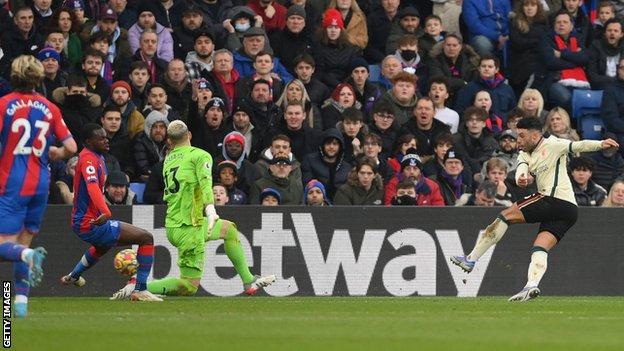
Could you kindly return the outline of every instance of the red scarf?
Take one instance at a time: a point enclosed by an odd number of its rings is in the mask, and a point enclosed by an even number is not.
[[[577,67],[569,69],[564,69],[560,71],[561,75],[561,79],[559,81],[560,84],[567,87],[580,88],[589,88],[590,85],[583,69],[581,66],[577,66]],[[568,46],[564,41],[559,35],[555,35],[555,40],[557,47],[560,52],[566,51],[566,50],[574,53],[578,51],[577,37],[570,37]]]

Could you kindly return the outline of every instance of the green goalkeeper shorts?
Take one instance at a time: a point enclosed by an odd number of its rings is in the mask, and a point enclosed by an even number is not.
[[[199,279],[203,276],[203,272],[205,263],[205,243],[210,240],[214,240],[218,239],[222,224],[222,220],[217,220],[211,232],[207,232],[207,222],[200,226],[193,226],[171,227],[166,228],[166,232],[169,242],[178,249],[178,259],[177,264],[180,269],[181,277],[192,279]]]

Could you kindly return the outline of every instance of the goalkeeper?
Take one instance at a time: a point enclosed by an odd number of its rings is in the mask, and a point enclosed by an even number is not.
[[[203,272],[205,260],[205,241],[223,239],[226,253],[243,282],[246,295],[253,295],[260,289],[269,285],[275,281],[275,275],[263,277],[255,276],[250,273],[242,247],[238,238],[238,232],[235,223],[220,219],[215,209],[212,188],[212,158],[208,152],[190,145],[191,135],[183,121],[172,121],[167,129],[167,137],[172,149],[165,159],[163,167],[163,175],[165,183],[164,199],[167,204],[167,210],[165,222],[167,238],[178,250],[178,264],[181,276],[178,278],[170,277],[149,282],[147,288],[151,293],[165,295],[194,295],[197,291]],[[133,281],[113,295],[112,299],[125,299]]]

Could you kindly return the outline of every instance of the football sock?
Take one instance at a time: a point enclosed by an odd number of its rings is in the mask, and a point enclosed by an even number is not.
[[[504,235],[508,228],[509,224],[505,218],[500,214],[486,229],[477,242],[473,250],[467,257],[468,260],[475,261],[479,259],[490,247],[498,242]]]
[[[77,279],[81,276],[83,272],[90,268],[98,262],[101,257],[106,251],[102,252],[98,251],[95,246],[90,246],[85,252],[84,254],[73,270],[70,274],[73,279]]]
[[[253,283],[254,277],[251,273],[247,264],[245,255],[239,240],[237,228],[235,224],[231,223],[228,228],[224,240],[225,251],[228,257],[233,264],[235,269],[245,284]]]
[[[147,283],[147,288],[151,293],[163,295],[174,296],[188,296],[193,295],[197,292],[198,288],[192,284],[187,280],[182,278],[177,278],[169,277]]]
[[[21,262],[14,262],[13,266],[14,270],[15,288],[15,296],[16,302],[22,302],[27,303],[28,298],[30,289],[29,278],[29,267],[27,263]]]
[[[0,245],[0,257],[6,261],[23,261],[26,253],[29,252],[28,250],[32,251],[33,250],[25,247],[25,246],[12,242],[5,242]]]
[[[526,286],[531,287],[538,286],[541,280],[547,269],[547,263],[548,251],[542,247],[536,246],[532,250],[531,261],[528,270],[527,278],[527,282]]]
[[[139,265],[137,272],[136,281],[136,285],[135,289],[141,291],[147,289],[147,279],[151,270],[154,258],[154,248],[153,244],[148,244],[144,245],[140,245],[137,251],[137,261]]]

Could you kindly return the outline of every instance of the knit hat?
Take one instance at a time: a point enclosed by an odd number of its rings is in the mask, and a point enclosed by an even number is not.
[[[443,163],[447,163],[445,162],[449,159],[457,159],[461,161],[463,165],[464,162],[459,153],[458,154],[454,148],[449,148],[451,149],[448,149],[444,156]]]
[[[327,194],[325,186],[319,181],[315,179],[311,179],[306,185],[304,189],[304,202],[306,205],[308,204],[307,197],[309,191],[314,188],[319,188],[321,191],[326,202],[328,202],[327,198]]]
[[[232,162],[234,161],[225,160],[223,161],[221,161],[217,166],[217,174],[221,174],[219,173],[225,168],[230,168],[233,170],[233,174],[236,175],[237,175],[238,171],[236,163]]]
[[[264,199],[264,198],[268,196],[272,196],[276,198],[278,202],[278,204],[281,204],[281,195],[278,190],[269,187],[262,190],[262,191],[259,199],[261,204]]]
[[[39,51],[37,55],[37,59],[42,62],[47,59],[51,58],[56,60],[59,64],[61,60],[60,55],[57,51],[50,46],[46,46],[46,47]]]
[[[302,6],[298,5],[291,5],[288,9],[286,17],[287,18],[293,15],[297,15],[303,17],[305,20],[306,18],[306,12],[304,8]]]
[[[238,112],[242,112],[246,113],[249,117],[251,119],[253,115],[253,111],[249,105],[243,102],[241,102],[235,107],[233,113],[232,111],[232,116],[233,116]]]
[[[169,124],[170,123],[166,116],[161,112],[156,110],[153,110],[146,116],[144,126],[144,131],[147,136],[150,136],[151,129],[154,124],[158,122],[163,122],[167,128]]]
[[[137,16],[139,16],[140,18],[141,13],[146,12],[151,12],[155,16],[158,12],[158,5],[154,2],[149,0],[147,1],[141,1],[139,6],[138,7],[137,12]]]
[[[228,114],[225,102],[220,98],[218,97],[213,97],[213,98],[209,100],[206,106],[206,111],[210,109],[211,108],[216,107],[221,109],[224,115]]]
[[[198,89],[201,90],[209,90],[214,91],[212,84],[207,80],[204,78],[200,78],[197,83]]]
[[[103,5],[100,10],[99,19],[99,20],[103,21],[104,20],[112,20],[117,21],[118,17],[116,13],[112,9],[105,5]]]
[[[119,81],[115,81],[111,86],[111,95],[116,88],[121,87],[127,90],[129,94],[129,97],[132,98],[132,90],[130,86],[127,82],[122,80],[117,80]]]
[[[68,0],[63,3],[63,7],[64,7],[71,10],[82,9],[86,8],[85,7],[84,2],[83,0]]]
[[[405,167],[410,166],[415,166],[419,168],[420,169],[422,169],[422,162],[415,148],[409,148],[406,152],[401,161],[401,171],[403,171]]]
[[[331,96],[331,98],[336,101],[339,101],[340,93],[341,92],[343,88],[347,87],[348,88],[352,91],[354,98],[356,97],[356,93],[355,90],[350,84],[346,83],[341,83],[336,86],[336,88],[332,91]]]
[[[350,65],[349,72],[351,72],[355,69],[360,67],[364,67],[368,72],[369,70],[369,66],[368,62],[362,57],[360,56],[356,56],[351,60]]]
[[[344,29],[344,23],[341,14],[337,9],[331,8],[327,10],[326,10],[323,16],[322,26],[323,28],[327,28],[331,26],[336,26],[342,29]]]
[[[226,135],[223,141],[224,146],[234,141],[238,141],[241,145],[243,148],[245,144],[245,137],[241,133],[234,131]]]

